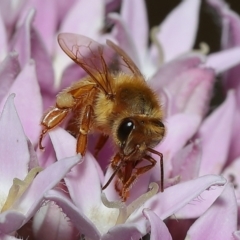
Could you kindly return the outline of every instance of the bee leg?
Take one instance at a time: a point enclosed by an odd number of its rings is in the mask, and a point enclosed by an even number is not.
[[[145,166],[137,168],[134,169],[136,169],[135,173],[131,175],[131,176],[128,180],[124,185],[122,191],[122,199],[124,202],[128,198],[130,189],[132,185],[136,180],[138,177],[151,169],[155,166],[157,161],[150,156],[149,155],[145,155],[144,158],[145,159],[150,162],[150,165]]]
[[[113,173],[107,182],[102,188],[102,190],[106,189],[109,185],[117,173],[117,175],[119,175],[119,171],[121,170],[123,162],[121,162],[122,159],[119,153],[117,153],[111,161],[111,167],[112,167],[114,171]]]
[[[93,113],[93,109],[91,105],[87,105],[84,110],[82,116],[83,116],[82,119],[80,126],[79,133],[77,140],[77,150],[76,148],[77,153],[79,153],[83,156],[85,155],[87,144],[87,136],[90,128],[91,122],[91,118]]]
[[[158,152],[159,151],[153,150],[155,149],[148,148],[147,150],[152,153],[158,155],[160,158],[160,168],[161,174],[160,172],[161,176],[161,184],[160,189],[162,193],[164,190],[164,175],[163,160],[163,154]]]
[[[97,143],[95,147],[94,157],[96,158],[99,152],[103,147],[107,141],[109,137],[108,135],[101,134],[101,136],[99,138]]]
[[[40,135],[39,140],[39,147],[42,151],[44,148],[42,145],[42,141],[45,134],[52,129],[61,123],[66,117],[69,111],[69,109],[61,109],[57,107],[54,107],[45,115],[41,123],[41,124],[43,127],[43,128]]]

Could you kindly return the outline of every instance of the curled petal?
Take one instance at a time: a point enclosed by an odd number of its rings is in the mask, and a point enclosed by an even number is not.
[[[25,216],[21,213],[14,210],[9,210],[0,214],[0,232],[2,233],[9,234],[16,231],[17,230],[23,225],[25,218]]]
[[[0,102],[2,101],[7,92],[9,92],[9,90],[15,79],[19,73],[20,71],[20,65],[18,60],[18,56],[17,52],[10,52],[1,64],[0,67],[0,90],[1,88],[0,95]]]
[[[216,109],[211,115],[206,118],[201,127],[199,131],[198,137],[202,140],[202,160],[200,170],[200,175],[210,174],[219,174],[226,162],[229,148],[232,131],[232,127],[233,123],[235,108],[235,103],[234,92],[230,91],[225,102]]]
[[[179,176],[181,181],[184,181],[193,179],[197,177],[198,177],[199,173],[202,151],[202,146],[200,142],[201,141],[195,140],[194,142],[189,144],[185,147],[175,154],[174,158],[172,159],[172,163],[173,167],[171,175],[174,177]]]
[[[172,169],[171,162],[172,157],[176,155],[178,152],[197,131],[198,128],[201,121],[200,117],[196,115],[186,114],[176,114],[171,117],[167,119],[165,124],[167,129],[167,133],[165,138],[163,140],[155,149],[163,154],[164,161],[165,177],[167,177],[171,170]],[[159,169],[155,168],[153,169],[155,177],[154,181],[159,181]]]
[[[27,139],[25,135],[20,121],[14,105],[14,93],[8,98],[2,113],[0,120],[0,153],[0,166],[1,164],[0,170],[1,194],[7,197],[9,189],[12,185],[12,182],[14,178],[24,179],[27,174],[28,170],[28,165],[30,158],[28,147]]]
[[[178,184],[168,188],[154,196],[148,201],[144,205],[145,208],[149,208],[157,214],[161,219],[165,219],[175,213],[187,204],[191,202],[193,199],[197,198],[200,194],[211,186],[216,185],[222,185],[226,183],[226,181],[223,177],[214,175],[207,175],[193,180]],[[141,207],[135,215],[130,217],[132,220],[137,216],[139,216],[139,211],[141,211]]]
[[[79,231],[81,233],[93,240],[99,240],[101,235],[100,234],[93,223],[86,217],[84,213],[80,210],[67,198],[62,194],[56,191],[52,190],[50,190],[45,194],[45,198],[53,201],[56,202],[59,207],[62,208],[63,212],[68,216],[75,225],[75,226]]]
[[[34,234],[35,235],[35,239],[39,240],[42,239],[63,240],[67,239],[70,240],[77,240],[78,234],[74,227],[72,222],[70,221],[69,220],[59,207],[53,202],[49,202],[45,204],[40,208],[40,209],[34,216],[32,225]]]
[[[240,199],[240,174],[239,176],[240,168],[240,157],[239,157],[233,161],[223,172],[223,176],[227,179],[234,185],[236,197],[239,199]]]
[[[15,35],[10,44],[11,45],[10,49],[14,50],[19,53],[19,61],[22,68],[30,59],[31,57],[31,48],[30,31],[33,19],[35,14],[35,10],[34,9],[30,9],[22,25],[23,26],[20,26],[15,34]]]
[[[100,202],[101,193],[101,184],[100,180],[103,174],[98,164],[94,158],[91,154],[87,152],[82,163],[75,166],[64,178],[70,194],[74,203],[81,209],[85,212],[90,211],[89,208],[97,202]],[[74,155],[76,150],[76,139],[64,130],[60,128],[50,132],[51,139],[53,143],[58,159],[61,159],[70,156]]]
[[[144,216],[149,220],[151,227],[151,240],[156,240],[161,239],[168,240],[172,240],[171,234],[170,234],[168,229],[164,222],[152,211],[148,209],[144,209],[143,212]]]
[[[104,0],[95,1],[93,0],[83,0],[81,1],[76,1],[72,8],[69,11],[67,15],[62,23],[60,32],[65,32],[80,33],[83,35],[85,35],[94,39],[97,39],[101,30],[103,26],[104,20]],[[85,23],[87,22],[88,24]],[[77,25],[75,24],[78,23]]]
[[[236,199],[233,188],[231,184],[227,184],[223,192],[222,193],[208,210],[198,219],[195,222],[188,231],[187,236],[191,239],[195,240],[199,239],[232,239],[233,232],[237,230],[237,204]]]
[[[35,64],[32,60],[26,64],[21,72],[17,77],[15,81],[12,85],[6,97],[12,93],[16,93],[16,106],[25,132],[28,137],[33,144],[36,144],[38,140],[40,129],[40,125],[39,123],[42,116],[42,101],[35,68]]]
[[[140,60],[142,60],[140,67],[144,66],[144,62],[143,61],[145,57],[148,41],[148,37],[147,39],[148,34],[147,15],[145,3],[143,0],[131,1],[126,0],[122,2],[121,13],[123,20],[127,25],[133,39],[134,44],[138,53],[140,56]],[[134,9],[134,11],[131,10]],[[120,46],[122,46],[121,43]]]
[[[227,70],[239,64],[240,62],[240,47],[236,47],[234,48],[233,48],[225,50],[215,53],[211,54],[207,57],[205,65],[208,67],[213,68],[216,72],[216,74],[218,74],[222,73]],[[226,60],[227,58],[227,62]]]
[[[194,43],[197,31],[198,23],[198,18],[200,6],[201,1],[197,0],[187,0],[181,2],[166,18],[160,26],[159,31],[158,38],[164,52],[164,62],[167,62],[180,55],[187,52],[191,51]],[[153,50],[156,56],[156,50],[153,46]]]
[[[70,171],[70,169],[80,161],[80,157],[78,154],[77,156],[59,161],[51,165],[38,174],[30,186],[27,190],[21,197],[18,201],[15,202],[14,207],[17,211],[24,213],[26,216],[26,223],[38,209],[43,199],[44,194],[49,190],[53,188],[66,174],[66,173]]]

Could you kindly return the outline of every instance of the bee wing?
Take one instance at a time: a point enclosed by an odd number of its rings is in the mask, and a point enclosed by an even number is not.
[[[118,54],[127,65],[127,66],[135,76],[136,75],[143,77],[142,73],[141,72],[134,62],[133,61],[127,54],[126,52],[110,40],[107,40],[106,42],[108,46],[112,48],[117,54],[118,52]]]
[[[108,78],[109,72],[105,59],[109,58],[106,50],[104,46],[89,38],[85,36],[71,33],[60,33],[58,36],[58,42],[63,51],[74,61],[81,66],[106,94],[112,94],[112,90],[111,83]],[[94,73],[99,73],[103,81],[99,82]]]

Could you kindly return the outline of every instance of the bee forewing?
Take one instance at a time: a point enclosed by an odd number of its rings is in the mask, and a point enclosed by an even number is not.
[[[107,40],[106,42],[108,46],[112,48],[122,59],[122,60],[128,65],[124,67],[126,67],[135,75],[137,75],[143,77],[141,72],[137,66],[126,52],[117,45],[110,40]]]
[[[102,45],[92,39],[85,36],[71,33],[62,33],[58,35],[58,40],[59,44],[63,50],[69,57],[83,68],[101,88],[105,93],[111,93],[111,87],[108,81],[107,75],[109,74],[109,70],[107,66],[112,60],[114,53],[109,47]],[[100,84],[98,79],[95,77],[95,73],[105,76]]]
[[[92,39],[82,35],[79,35],[71,33],[62,33],[58,35],[58,40],[59,44],[65,53],[76,62],[89,68],[96,69],[96,67],[99,67],[97,63],[99,61],[101,61],[101,56],[105,55],[104,54],[104,46],[98,43]]]

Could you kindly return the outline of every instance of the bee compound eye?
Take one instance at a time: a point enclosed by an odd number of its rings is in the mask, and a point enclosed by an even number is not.
[[[129,119],[125,119],[120,125],[118,129],[117,136],[118,134],[118,138],[121,142],[125,142],[127,139],[129,135],[134,128],[135,127],[133,121],[132,121]]]
[[[163,128],[165,127],[163,123],[160,121],[159,120],[158,125]]]

